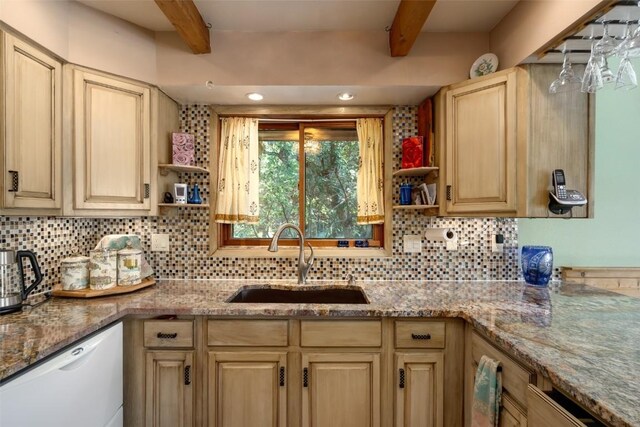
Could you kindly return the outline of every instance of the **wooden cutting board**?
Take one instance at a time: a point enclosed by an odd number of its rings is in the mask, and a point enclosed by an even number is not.
[[[140,284],[127,286],[118,286],[108,289],[100,290],[96,290],[88,288],[80,290],[63,290],[61,284],[55,285],[51,294],[56,297],[75,298],[91,298],[130,293],[156,284],[155,278],[145,278]]]

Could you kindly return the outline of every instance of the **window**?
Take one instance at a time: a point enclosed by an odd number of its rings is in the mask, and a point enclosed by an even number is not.
[[[351,247],[355,246],[355,240],[368,240],[370,247],[381,247],[383,243],[383,225],[358,225],[356,221],[357,209],[356,186],[359,157],[358,139],[354,121],[318,122],[264,122],[259,124],[260,220],[257,224],[220,225],[222,246],[266,246],[279,225],[288,221],[298,225],[314,246],[337,247],[337,240],[348,240]],[[288,229],[283,236],[284,244],[295,244],[295,233]]]

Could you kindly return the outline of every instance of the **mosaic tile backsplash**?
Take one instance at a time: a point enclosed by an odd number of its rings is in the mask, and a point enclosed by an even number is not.
[[[230,278],[254,280],[277,279],[297,279],[297,259],[269,259],[211,258],[208,254],[208,238],[209,216],[207,210],[183,209],[175,216],[109,219],[92,219],[37,217],[0,217],[0,245],[4,248],[34,250],[46,279],[36,292],[47,291],[60,280],[59,265],[61,259],[78,250],[86,255],[105,234],[139,234],[146,249],[145,255],[159,278],[203,279]],[[395,210],[393,214],[393,256],[389,258],[332,258],[318,259],[309,274],[309,279],[330,279],[341,280],[352,274],[358,279],[419,280],[515,280],[521,277],[518,263],[517,219],[475,218],[439,218],[427,217],[420,211]],[[196,166],[209,166],[209,128],[210,114],[207,106],[189,105],[181,109],[181,130],[196,135]],[[445,242],[423,241],[422,254],[402,253],[403,234],[423,234],[427,227],[444,227],[454,229],[458,235],[459,245],[458,251],[445,251]],[[394,170],[399,168],[402,138],[417,134],[416,107],[398,106],[394,113]],[[152,233],[170,234],[171,252],[150,252],[150,238]],[[191,184],[198,183],[205,204],[209,201],[208,176],[197,174],[181,177]],[[498,232],[505,236],[504,253],[496,254],[490,252],[490,235]],[[394,179],[393,188],[398,188],[400,181]]]

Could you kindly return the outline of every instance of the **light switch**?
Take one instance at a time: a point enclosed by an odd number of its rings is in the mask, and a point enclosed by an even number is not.
[[[421,235],[403,235],[403,253],[422,253],[422,240]]]
[[[155,252],[168,252],[170,249],[169,234],[151,234],[151,250]]]

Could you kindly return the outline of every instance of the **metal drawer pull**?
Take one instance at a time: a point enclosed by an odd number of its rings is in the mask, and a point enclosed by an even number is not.
[[[190,385],[191,383],[191,367],[192,366],[188,365],[184,368],[184,384],[186,385]]]
[[[158,332],[157,334],[157,338],[164,339],[173,339],[177,338],[178,334],[179,333],[168,333]]]
[[[403,369],[399,369],[399,388],[404,389],[405,387],[405,370]]]
[[[11,184],[11,188],[7,191],[12,192],[18,192],[19,186],[19,172],[17,171],[9,170],[11,171],[7,171],[12,175]]]
[[[280,367],[279,374],[279,385],[282,387],[286,386],[285,385],[285,369],[284,367]]]
[[[304,368],[303,371],[303,387],[308,387],[308,382],[309,384],[308,377],[308,368]]]
[[[429,334],[416,334],[412,333],[411,335],[412,339],[417,340],[429,340],[431,339],[431,335]]]

